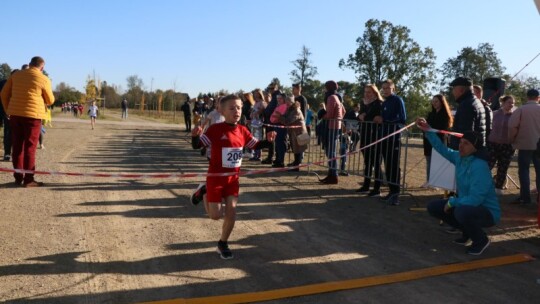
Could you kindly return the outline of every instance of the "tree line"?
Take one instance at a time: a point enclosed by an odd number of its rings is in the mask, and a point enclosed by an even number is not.
[[[383,20],[371,19],[366,22],[363,34],[356,39],[357,49],[337,63],[341,69],[352,69],[356,77],[354,82],[341,80],[337,81],[344,98],[345,107],[349,108],[362,101],[364,85],[372,83],[378,85],[386,79],[391,79],[396,83],[397,93],[405,99],[408,115],[411,119],[417,116],[424,115],[430,110],[430,100],[432,95],[443,92],[453,104],[448,85],[455,77],[462,76],[471,78],[475,84],[482,84],[484,79],[491,77],[505,78],[507,85],[505,93],[514,95],[518,101],[526,100],[525,93],[527,88],[540,88],[539,78],[523,76],[515,77],[507,73],[492,44],[488,43],[481,43],[476,47],[467,46],[458,51],[456,56],[447,59],[441,67],[436,67],[436,55],[431,47],[421,47],[411,36],[411,31],[406,27]],[[123,97],[128,100],[130,108],[150,110],[177,111],[183,103],[190,98],[187,94],[171,90],[150,92],[143,89],[144,81],[136,75],[131,75],[126,78],[127,90],[122,92],[122,87],[88,77],[84,94],[63,82],[59,83],[54,90],[57,105],[64,102],[83,103],[93,98],[105,102],[107,107],[119,107]],[[309,48],[303,45],[297,59],[291,61],[294,67],[290,74],[292,83],[302,83],[303,93],[312,108],[318,109],[324,98],[323,92],[325,80],[317,80],[317,68],[310,58],[312,54]],[[0,80],[8,77],[12,69],[5,63],[0,65]],[[291,87],[282,86],[278,78],[273,78],[268,85],[276,83],[287,93],[291,93]],[[228,93],[224,88],[218,92],[209,92],[204,95],[214,96]],[[242,90],[233,93],[243,94]],[[203,93],[199,93],[198,98],[202,97]]]

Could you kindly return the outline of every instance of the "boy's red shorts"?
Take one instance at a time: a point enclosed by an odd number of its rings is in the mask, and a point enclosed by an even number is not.
[[[239,176],[225,176],[223,177],[207,177],[206,184],[207,191],[206,194],[206,198],[208,203],[221,203],[224,198],[231,196],[238,197],[239,193]]]

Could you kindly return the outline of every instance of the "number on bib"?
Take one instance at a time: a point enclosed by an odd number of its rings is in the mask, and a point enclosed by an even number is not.
[[[242,148],[231,148],[223,147],[222,150],[222,166],[225,168],[237,168],[241,166],[243,153],[242,155]]]

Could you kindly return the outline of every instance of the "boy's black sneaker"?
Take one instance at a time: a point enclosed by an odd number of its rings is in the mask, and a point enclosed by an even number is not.
[[[478,242],[472,242],[474,243],[470,246],[468,246],[467,253],[471,255],[481,255],[484,251],[490,244],[490,241],[488,237],[486,237],[485,240]]]
[[[206,184],[202,182],[194,192],[191,197],[191,203],[194,205],[196,205],[203,201],[203,197],[206,192]]]
[[[233,255],[231,251],[228,246],[227,242],[224,242],[220,240],[219,242],[218,240],[217,251],[218,253],[222,259],[233,259]]]
[[[260,162],[263,164],[271,164],[273,163],[272,159],[267,158],[263,160]]]

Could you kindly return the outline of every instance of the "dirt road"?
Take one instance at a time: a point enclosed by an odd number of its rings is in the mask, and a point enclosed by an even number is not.
[[[191,206],[188,196],[202,179],[130,179],[57,176],[37,176],[47,187],[30,189],[11,186],[11,174],[0,173],[0,301],[12,303],[126,303],[250,292],[388,274],[479,259],[465,254],[463,248],[450,242],[456,236],[445,233],[425,212],[412,212],[407,209],[417,203],[421,206],[441,194],[434,191],[421,191],[412,187],[412,196],[403,197],[402,206],[390,207],[375,199],[362,197],[354,192],[360,179],[353,176],[342,178],[337,186],[320,187],[314,176],[301,172],[267,174],[242,178],[238,220],[230,242],[236,256],[234,260],[222,261],[214,251],[222,222],[207,220],[202,206]],[[47,132],[44,150],[38,150],[38,170],[114,173],[158,173],[205,172],[206,161],[189,147],[185,133],[176,127],[144,123],[133,118],[130,123],[109,123],[99,120],[95,130],[90,130],[89,121],[57,119]],[[537,303],[540,298],[540,261],[529,262],[387,285],[274,301],[268,303],[464,303]],[[536,228],[534,207],[509,206],[503,197],[503,223],[490,231],[493,244],[481,258],[495,257],[518,253],[540,256],[540,233]],[[262,167],[257,164],[246,164],[246,169]],[[1,163],[2,167],[12,168],[9,163]]]

